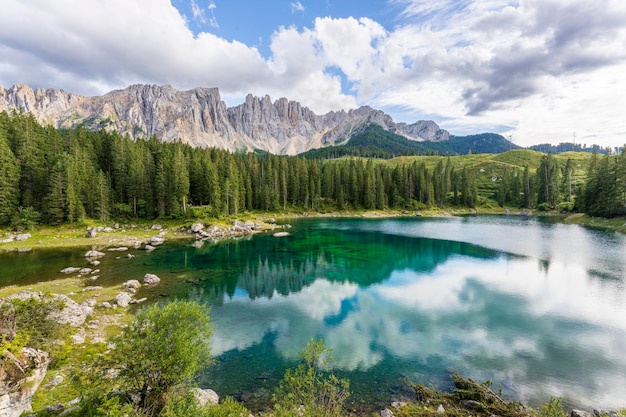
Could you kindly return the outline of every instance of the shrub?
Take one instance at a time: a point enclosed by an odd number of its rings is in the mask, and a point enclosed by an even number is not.
[[[177,300],[165,305],[155,304],[140,311],[135,320],[120,337],[114,339],[116,346],[111,355],[111,366],[120,370],[117,379],[122,389],[129,389],[138,393],[141,398],[140,406],[150,414],[158,414],[165,403],[165,396],[172,387],[189,384],[199,372],[211,363],[209,340],[213,331],[207,307],[196,302]]]
[[[331,372],[327,371],[331,358],[331,350],[326,348],[321,340],[316,341],[311,339],[301,355],[302,363],[295,368],[287,371],[274,396],[275,406],[275,417],[291,417],[295,415],[303,417],[339,417],[343,415],[343,408],[345,401],[349,395],[349,380],[339,379]]]
[[[539,413],[540,417],[567,417],[567,413],[566,413],[562,404],[562,398],[558,397],[559,398],[551,397],[548,403],[543,405]]]

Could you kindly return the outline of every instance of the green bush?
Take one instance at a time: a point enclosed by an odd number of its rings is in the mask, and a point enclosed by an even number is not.
[[[58,323],[49,317],[50,313],[64,307],[62,302],[50,296],[45,296],[41,300],[36,298],[0,300],[0,352],[7,350],[16,353],[26,346],[46,350],[52,347],[51,343],[59,334],[62,328]]]
[[[116,347],[112,352],[109,366],[119,370],[117,381],[122,389],[139,393],[141,398],[141,407],[151,415],[156,415],[163,408],[168,391],[175,386],[187,385],[196,377],[199,372],[211,363],[210,348],[209,342],[213,329],[207,307],[196,302],[177,300],[164,305],[155,304],[140,311],[135,320],[122,335],[114,339]]]
[[[203,406],[199,406],[193,392],[187,391],[175,390],[167,396],[167,401],[163,409],[159,415],[161,417],[249,417],[250,411],[230,397],[226,397],[222,403],[214,405],[210,404]]]
[[[539,413],[539,417],[567,417],[567,414],[562,404],[562,398],[558,397],[559,398],[551,397],[548,403],[543,405]]]
[[[331,351],[325,347],[323,341],[311,339],[301,356],[303,362],[295,368],[287,371],[274,396],[275,406],[274,417],[291,417],[295,415],[303,417],[339,417],[343,415],[343,408],[345,401],[349,395],[349,381],[337,378],[332,372],[327,371],[331,360]]]

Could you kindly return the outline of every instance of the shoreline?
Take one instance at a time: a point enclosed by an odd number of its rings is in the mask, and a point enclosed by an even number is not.
[[[607,219],[590,217],[582,213],[535,212],[511,208],[500,208],[458,209],[452,208],[448,210],[439,209],[433,210],[360,210],[322,213],[318,212],[252,213],[248,212],[226,219],[210,218],[143,222],[139,224],[122,224],[111,222],[97,222],[91,221],[80,224],[67,224],[55,227],[51,226],[43,226],[30,231],[20,231],[0,230],[0,252],[27,251],[37,248],[86,247],[106,248],[115,246],[136,245],[160,234],[167,240],[194,239],[194,233],[189,230],[191,225],[199,223],[214,228],[214,237],[207,236],[206,239],[217,241],[244,237],[260,233],[265,233],[281,229],[283,223],[302,218],[394,218],[402,217],[441,218],[474,215],[501,215],[558,218],[558,223],[575,224],[585,227],[626,234],[626,217]],[[97,233],[95,237],[87,237],[87,231],[91,227],[105,230]],[[241,230],[240,224],[254,222],[250,230]],[[14,239],[21,235],[23,240]]]

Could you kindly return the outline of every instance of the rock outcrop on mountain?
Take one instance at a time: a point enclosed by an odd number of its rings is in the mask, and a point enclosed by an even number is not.
[[[122,90],[113,91],[101,96],[88,97],[53,89],[32,89],[25,85],[17,84],[7,90],[0,85],[0,111],[20,110],[32,113],[41,124],[50,124],[58,128],[73,128],[79,126],[89,129],[115,130],[122,135],[129,135],[134,138],[155,136],[164,141],[181,141],[195,146],[224,148],[232,151],[260,149],[277,154],[297,154],[307,150],[346,142],[353,132],[370,123],[378,124],[384,128],[413,140],[439,141],[448,139],[449,133],[430,121],[419,121],[415,124],[395,123],[390,116],[381,111],[366,106],[347,111],[333,111],[323,115],[317,115],[299,103],[283,98],[273,101],[267,95],[261,98],[248,95],[244,103],[234,107],[227,107],[217,88],[198,88],[186,91],[179,91],[170,86],[134,85]]]

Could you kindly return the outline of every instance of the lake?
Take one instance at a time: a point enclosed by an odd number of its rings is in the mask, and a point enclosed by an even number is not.
[[[149,272],[158,274],[164,281],[156,288],[140,290],[139,296],[190,298],[208,303],[216,330],[211,345],[217,363],[204,373],[200,384],[214,389],[222,396],[231,395],[253,408],[265,405],[286,368],[297,365],[298,354],[311,337],[322,339],[333,352],[336,373],[351,380],[351,407],[376,409],[410,394],[406,379],[440,389],[451,389],[451,374],[456,372],[479,381],[492,380],[496,391],[501,387],[505,397],[535,406],[547,401],[550,395],[563,397],[568,406],[591,408],[626,408],[626,237],[620,234],[518,216],[469,216],[437,219],[407,218],[381,219],[343,218],[305,219],[294,221],[290,237],[278,238],[266,235],[194,248],[187,242],[168,243],[152,253],[134,251],[136,259],[115,259],[110,253],[102,259],[100,285],[116,285]],[[0,285],[60,278],[60,268],[85,265],[83,249],[0,254]]]

